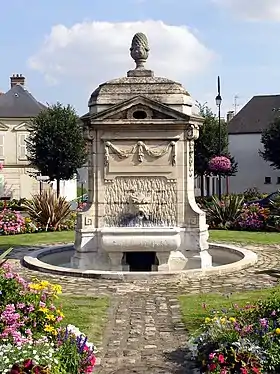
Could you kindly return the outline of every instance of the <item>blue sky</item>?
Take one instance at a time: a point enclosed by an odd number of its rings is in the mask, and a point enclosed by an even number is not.
[[[134,31],[143,31],[147,33],[151,49],[150,68],[172,79],[180,80],[195,99],[207,103],[214,108],[217,75],[221,75],[223,104],[223,112],[233,109],[234,96],[239,95],[238,103],[242,106],[255,94],[278,94],[280,90],[279,48],[280,16],[280,0],[274,0],[108,0],[65,0],[44,2],[36,0],[15,0],[11,2],[3,2],[0,29],[2,37],[0,41],[1,57],[0,91],[7,91],[9,87],[9,76],[14,73],[23,73],[27,79],[27,87],[39,101],[52,103],[57,101],[73,104],[81,115],[87,111],[87,101],[91,91],[105,80],[123,75],[133,66],[127,51]]]

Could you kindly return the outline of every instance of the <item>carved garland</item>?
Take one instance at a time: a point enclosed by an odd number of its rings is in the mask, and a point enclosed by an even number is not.
[[[150,157],[155,158],[159,158],[167,154],[170,148],[171,148],[172,167],[176,165],[176,142],[172,141],[163,148],[161,149],[155,149],[146,145],[143,141],[139,141],[128,150],[122,150],[120,149],[109,141],[105,143],[104,165],[108,167],[109,163],[110,149],[114,153],[120,158],[123,159],[127,158],[131,155],[137,153],[139,163],[142,163],[144,161],[145,153],[149,155]]]

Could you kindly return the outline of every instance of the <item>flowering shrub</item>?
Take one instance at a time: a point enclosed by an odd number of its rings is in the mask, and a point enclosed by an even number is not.
[[[61,290],[61,286],[44,281],[28,283],[17,274],[13,273],[9,265],[5,264],[0,269],[0,296],[1,300],[0,307],[0,372],[12,374],[21,373],[63,374],[72,373],[92,373],[95,362],[94,347],[78,329],[73,326],[63,327],[64,313],[55,305]]]
[[[266,227],[266,223],[269,217],[270,212],[268,208],[264,208],[260,206],[260,205],[256,203],[257,204],[252,204],[248,206],[244,206],[241,213],[236,222],[236,227],[239,228],[247,230],[261,230],[265,228]]]
[[[228,197],[224,197],[221,201],[216,197],[213,197],[211,202],[206,202],[206,207],[207,217],[210,228],[232,228],[234,223],[238,218],[241,213],[243,205],[243,197],[238,195],[229,195]]]
[[[21,233],[24,232],[25,223],[23,218],[21,214],[18,212],[12,211],[8,209],[4,209],[4,210],[0,212],[0,234],[4,235],[15,234]]]
[[[225,173],[230,171],[232,166],[229,158],[224,156],[214,156],[209,162],[209,169],[211,172],[218,173]]]
[[[258,302],[254,305],[247,304],[245,307],[240,308],[236,305],[229,310],[215,311],[208,317],[205,320],[199,335],[193,338],[190,346],[193,352],[194,357],[199,365],[202,373],[227,374],[243,374],[280,373],[280,309],[279,311],[280,299],[279,294],[273,294],[267,300]]]

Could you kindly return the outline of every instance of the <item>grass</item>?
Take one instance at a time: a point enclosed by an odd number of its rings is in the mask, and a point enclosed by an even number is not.
[[[280,233],[276,232],[254,232],[240,231],[218,230],[210,230],[210,241],[223,242],[233,243],[254,244],[272,245],[280,243]]]
[[[88,336],[89,341],[95,344],[99,343],[101,340],[102,334],[107,321],[107,315],[109,304],[109,299],[105,297],[95,298],[97,297],[83,297],[69,296],[63,295],[58,299],[58,304],[62,306],[63,313],[66,315],[64,320],[65,324],[71,324],[76,326],[84,333]]]
[[[179,298],[181,309],[182,319],[188,331],[192,333],[199,329],[201,325],[204,321],[205,317],[208,317],[211,310],[220,310],[224,308],[226,309],[230,307],[235,304],[243,306],[247,303],[253,303],[261,299],[267,298],[271,294],[272,290],[271,289],[263,289],[265,290],[248,291],[240,293],[235,293],[226,298],[225,295],[217,294],[200,294],[196,295],[180,296]],[[280,290],[280,286],[273,289],[274,290]],[[207,308],[203,308],[203,304],[205,304]]]
[[[49,244],[58,242],[65,243],[70,243],[74,242],[74,231],[62,231],[58,232],[44,232],[29,234],[10,235],[6,235],[0,236],[0,248],[14,247],[13,248],[24,246],[35,246],[41,244]]]
[[[0,236],[0,248],[12,246],[14,248],[22,246],[35,246],[41,244],[49,244],[58,242],[69,243],[74,243],[74,231],[62,231],[60,232],[42,232],[34,234],[8,235],[4,236]],[[271,245],[280,243],[280,233],[274,232],[253,232],[241,231],[219,230],[210,230],[210,240],[218,242],[238,243],[249,244],[258,244]]]

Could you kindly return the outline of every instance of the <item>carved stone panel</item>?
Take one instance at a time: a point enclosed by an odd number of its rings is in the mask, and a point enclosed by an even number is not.
[[[104,159],[105,173],[110,179],[110,173],[126,174],[127,173],[151,173],[174,174],[177,160],[177,141],[173,140],[157,142],[159,141],[124,141],[117,140],[119,141],[106,141],[104,144]]]
[[[150,217],[151,220],[157,224],[162,224],[168,226],[176,226],[177,222],[177,186],[175,180],[169,181],[164,177],[117,177],[108,183],[105,183],[105,215],[104,220],[106,226],[120,226],[121,219],[125,215],[131,213],[131,203],[140,205]],[[136,202],[135,200],[137,196],[138,200]]]

